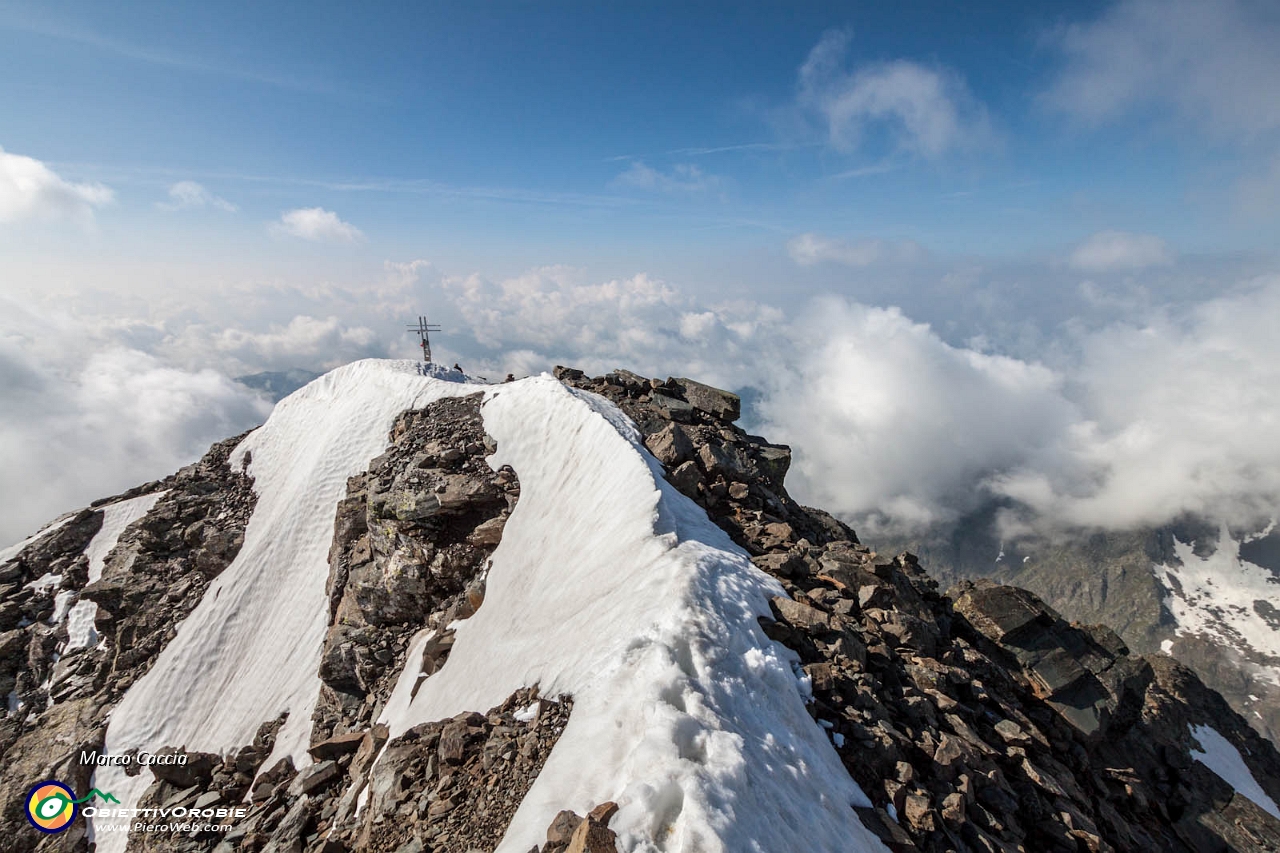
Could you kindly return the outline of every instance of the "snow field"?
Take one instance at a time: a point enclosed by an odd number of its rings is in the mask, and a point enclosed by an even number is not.
[[[394,737],[415,724],[497,705],[518,688],[539,683],[544,696],[572,693],[576,705],[564,733],[518,811],[496,853],[523,853],[544,838],[547,824],[560,808],[584,811],[607,799],[622,806],[612,822],[623,852],[729,853],[799,849],[848,853],[884,849],[862,826],[850,806],[869,804],[808,712],[793,668],[793,653],[765,638],[756,616],[769,615],[768,596],[782,592],[696,506],[669,486],[633,427],[614,406],[544,376],[490,389],[483,410],[486,431],[498,441],[491,465],[511,464],[521,482],[521,497],[493,557],[483,607],[458,627],[454,647],[443,669],[426,680],[406,709],[393,701],[387,719]]]
[[[329,617],[325,586],[336,504],[345,494],[347,477],[365,471],[371,459],[385,450],[390,428],[397,413],[443,397],[476,393],[477,387],[422,376],[417,363],[368,360],[352,363],[327,374],[279,403],[265,424],[246,439],[232,455],[231,464],[238,467],[249,453],[258,502],[248,525],[243,548],[231,565],[215,580],[147,674],[130,688],[111,716],[103,751],[109,754],[170,744],[218,754],[249,743],[262,723],[290,712],[266,766],[289,754],[298,768],[311,762],[306,753],[312,714],[320,683],[316,672]],[[151,780],[149,772],[128,778],[120,767],[102,767],[94,774],[93,785],[116,794],[125,805],[136,805]],[[97,853],[123,853],[128,833],[102,834]]]
[[[1255,601],[1275,603],[1280,594],[1280,581],[1270,571],[1240,558],[1239,545],[1225,526],[1220,529],[1217,547],[1211,555],[1202,559],[1194,551],[1193,545],[1174,540],[1177,563],[1153,567],[1156,575],[1166,589],[1165,605],[1176,619],[1176,633],[1205,636],[1228,647],[1251,651],[1280,661],[1280,631],[1256,610]],[[1258,665],[1255,672],[1280,685],[1280,666]]]

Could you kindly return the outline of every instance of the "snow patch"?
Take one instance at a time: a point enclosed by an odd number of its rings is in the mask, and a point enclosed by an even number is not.
[[[46,592],[58,589],[61,585],[63,579],[62,575],[47,573],[39,578],[28,583],[26,586],[37,593]]]
[[[102,526],[84,551],[89,560],[88,576],[90,584],[100,579],[105,565],[105,558],[115,547],[121,535],[128,526],[147,514],[167,491],[159,491],[118,502],[103,507],[104,517]]]
[[[49,620],[51,625],[58,625],[65,618],[73,600],[78,594],[75,590],[65,590],[58,593],[55,598],[55,605],[54,612]]]
[[[1217,547],[1211,555],[1203,558],[1196,555],[1193,545],[1174,540],[1175,560],[1169,564],[1153,566],[1153,571],[1166,590],[1165,605],[1175,618],[1177,635],[1198,635],[1242,652],[1258,665],[1257,675],[1273,683],[1280,683],[1280,626],[1273,603],[1280,599],[1280,579],[1267,569],[1240,558],[1238,543],[1224,524],[1220,529]]]
[[[1193,749],[1191,754],[1242,795],[1279,820],[1280,811],[1275,802],[1260,786],[1235,746],[1210,726],[1192,726],[1191,732],[1201,749]]]
[[[121,535],[129,525],[146,515],[166,492],[161,491],[113,503],[103,508],[104,516],[102,526],[86,548],[84,553],[89,559],[88,582],[93,583],[100,579],[105,565],[105,558],[116,546]],[[68,618],[68,628],[69,640],[64,651],[95,646],[99,639],[95,625],[97,605],[88,599],[76,603],[70,611]]]

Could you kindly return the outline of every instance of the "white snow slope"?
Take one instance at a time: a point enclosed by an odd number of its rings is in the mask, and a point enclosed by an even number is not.
[[[1273,683],[1280,684],[1280,628],[1264,617],[1258,608],[1280,604],[1280,581],[1268,570],[1240,558],[1240,545],[1224,525],[1220,531],[1216,550],[1204,559],[1195,554],[1193,545],[1174,540],[1177,561],[1167,565],[1152,567],[1167,592],[1164,603],[1176,620],[1176,633],[1199,635],[1246,654],[1257,665],[1256,672]]]
[[[104,517],[102,526],[83,552],[89,557],[88,582],[93,583],[101,578],[107,556],[115,546],[126,527],[148,513],[165,492],[161,491],[110,504],[103,508]],[[69,641],[63,652],[97,644],[98,636],[94,626],[98,606],[90,600],[83,600],[72,606],[67,617]]]
[[[1193,750],[1192,755],[1230,785],[1239,793],[1279,820],[1280,810],[1274,801],[1258,784],[1236,747],[1210,726],[1193,726],[1190,731],[1200,745],[1202,750]]]
[[[338,369],[282,401],[266,424],[237,448],[233,461],[250,451],[258,501],[241,554],[210,588],[149,673],[130,689],[111,717],[106,752],[171,744],[218,753],[247,744],[260,724],[289,709],[273,758],[289,753],[301,767],[319,682],[316,673],[328,616],[324,589],[336,502],[345,494],[346,479],[384,449],[395,414],[445,396],[485,391],[484,423],[499,445],[491,465],[511,464],[521,481],[521,497],[492,560],[484,606],[459,628],[447,665],[425,682],[412,703],[395,703],[392,736],[419,722],[496,706],[517,688],[539,684],[544,695],[573,694],[575,703],[569,724],[508,829],[498,853],[523,853],[545,837],[545,828],[559,808],[587,809],[607,799],[622,805],[613,822],[623,851],[702,853],[796,850],[851,853],[884,849],[850,808],[868,803],[805,708],[793,653],[765,638],[755,618],[769,613],[767,596],[781,591],[691,502],[669,487],[629,421],[612,405],[544,376],[498,386],[475,386],[422,377],[412,362],[363,361]],[[116,768],[100,768],[93,784],[133,804],[145,789],[148,773],[131,780]],[[99,853],[122,851],[124,833],[99,836]]]

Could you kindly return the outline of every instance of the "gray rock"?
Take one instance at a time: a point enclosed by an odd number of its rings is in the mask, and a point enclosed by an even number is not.
[[[687,378],[669,380],[683,391],[686,400],[695,408],[722,420],[735,421],[741,416],[741,401],[739,396]]]

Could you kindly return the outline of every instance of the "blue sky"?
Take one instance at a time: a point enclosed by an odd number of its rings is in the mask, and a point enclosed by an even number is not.
[[[1081,3],[436,3],[0,3],[0,398],[0,498],[48,482],[0,535],[170,468],[262,416],[261,403],[231,378],[260,370],[323,369],[363,356],[413,356],[403,323],[425,311],[445,326],[436,351],[484,375],[537,372],[558,363],[693,375],[758,393],[761,424],[797,447],[797,489],[851,516],[888,506],[888,520],[937,521],[974,494],[1000,494],[1074,522],[1157,517],[1216,501],[1242,519],[1280,501],[1280,474],[1258,486],[1257,470],[1280,471],[1279,451],[1257,438],[1280,417],[1280,355],[1266,326],[1280,296],[1280,6],[1260,0],[1127,0]],[[1186,476],[1160,485],[1143,472],[1159,458]],[[857,468],[828,494],[818,474],[848,463]],[[1219,443],[1232,450],[1211,463],[1200,452]]]
[[[1100,118],[1047,97],[1071,67],[1062,28],[1095,25],[1113,10],[1105,4],[847,4],[591,4],[333,4],[1,4],[0,147],[43,161],[68,179],[100,181],[117,193],[101,227],[169,228],[198,243],[280,255],[284,248],[263,243],[261,224],[288,209],[321,206],[362,230],[367,253],[424,252],[464,265],[508,255],[513,265],[575,262],[605,268],[660,254],[694,262],[728,252],[778,257],[790,236],[817,230],[847,239],[912,239],[934,252],[1005,255],[1056,252],[1104,228],[1155,234],[1193,252],[1268,249],[1276,237],[1276,209],[1247,210],[1232,186],[1268,165],[1245,132],[1220,134],[1155,90]],[[844,77],[900,62],[942,81],[946,89],[935,103],[916,93],[845,122],[856,130],[834,142],[832,121],[802,95],[801,66],[833,30],[848,34],[847,48],[820,84],[834,98]],[[178,222],[153,208],[179,180],[193,180],[237,206],[239,215]],[[945,103],[958,109],[957,127],[926,147],[903,125],[901,110],[936,110]]]

